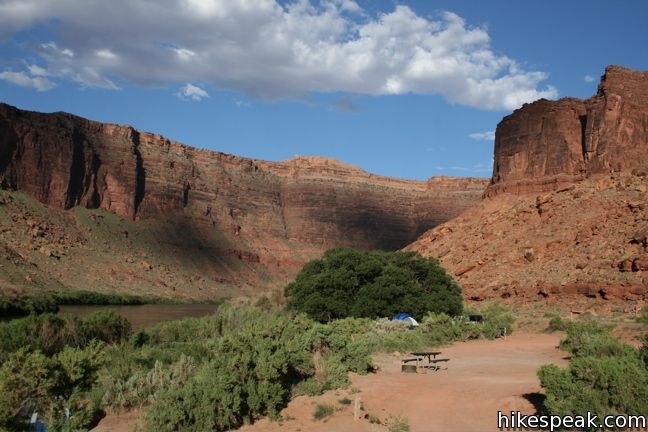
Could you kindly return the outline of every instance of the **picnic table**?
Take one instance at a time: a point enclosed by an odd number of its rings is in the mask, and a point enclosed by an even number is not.
[[[439,351],[426,351],[424,352],[411,352],[410,354],[415,357],[411,358],[407,358],[402,360],[403,364],[402,371],[408,371],[413,372],[413,370],[408,370],[407,363],[416,361],[416,368],[424,368],[436,371],[440,369],[440,363],[447,362],[450,360],[448,359],[437,359],[437,356],[442,353]]]
[[[435,360],[437,355],[441,354],[441,352],[439,351],[436,351],[432,352],[411,352],[410,354],[414,356],[421,357],[426,357],[429,363],[431,362],[434,357]]]

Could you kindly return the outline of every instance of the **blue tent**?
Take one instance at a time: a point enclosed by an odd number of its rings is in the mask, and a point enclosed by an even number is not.
[[[415,327],[419,325],[418,323],[410,314],[406,313],[400,313],[396,315],[395,315],[392,320],[395,321],[403,321],[409,324],[410,327]]]

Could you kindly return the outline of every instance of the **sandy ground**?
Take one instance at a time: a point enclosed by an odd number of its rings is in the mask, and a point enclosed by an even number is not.
[[[382,355],[375,358],[378,372],[362,376],[353,374],[350,389],[328,392],[320,397],[296,397],[282,412],[282,421],[261,420],[252,425],[242,427],[241,432],[364,432],[388,431],[388,424],[398,417],[408,420],[412,432],[459,431],[497,431],[497,412],[516,410],[531,414],[535,412],[534,402],[539,401],[541,390],[536,372],[541,365],[551,363],[566,365],[565,354],[556,349],[560,339],[560,334],[534,334],[516,333],[505,340],[464,342],[440,349],[443,358],[450,358],[447,370],[422,374],[406,374],[400,372],[400,360],[404,355]],[[136,417],[131,416],[108,417],[94,430],[104,432],[124,432],[133,430]],[[326,404],[335,408],[334,414],[322,421],[316,421],[312,418],[317,404]],[[358,397],[362,406],[359,420],[353,420],[354,405]],[[347,406],[339,402],[346,398],[354,401]],[[369,418],[381,420],[379,424],[369,422]]]

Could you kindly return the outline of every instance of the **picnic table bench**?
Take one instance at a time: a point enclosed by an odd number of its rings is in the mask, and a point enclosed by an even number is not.
[[[402,359],[402,372],[416,372],[418,368],[424,368],[436,371],[441,369],[441,363],[445,363],[451,360],[447,358],[439,359],[435,358],[442,352],[438,351],[431,352],[414,352],[410,353],[413,357]],[[416,366],[410,365],[411,362],[416,362]]]

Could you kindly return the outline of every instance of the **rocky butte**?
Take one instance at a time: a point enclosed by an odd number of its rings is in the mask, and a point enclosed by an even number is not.
[[[501,298],[554,301],[570,297],[582,297],[642,301],[648,298],[648,72],[639,72],[616,66],[606,68],[595,96],[586,100],[567,98],[556,101],[541,100],[525,105],[502,120],[496,130],[493,176],[481,203],[458,217],[429,231],[408,248],[439,259],[461,281],[467,297],[472,299]]]
[[[299,270],[304,262],[331,247],[348,246],[364,249],[400,249],[429,229],[454,217],[479,201],[488,180],[436,177],[425,182],[395,179],[369,174],[356,167],[330,159],[304,156],[281,162],[261,161],[193,148],[131,127],[100,123],[64,113],[45,114],[25,111],[0,103],[0,187],[0,247],[0,289],[16,291],[45,288],[126,291],[164,296],[189,296],[199,298],[237,295],[241,292],[281,286]]]

